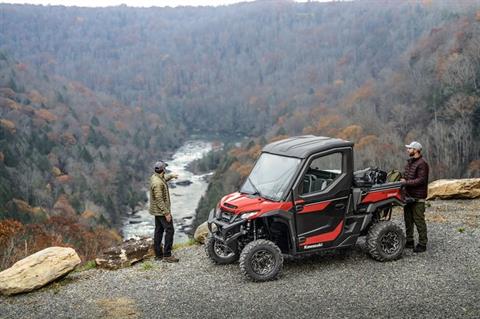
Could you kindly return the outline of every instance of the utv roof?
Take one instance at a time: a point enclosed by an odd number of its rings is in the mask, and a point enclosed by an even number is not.
[[[355,144],[352,142],[336,138],[308,135],[304,135],[290,138],[274,142],[265,146],[262,151],[269,153],[285,156],[301,158],[305,158],[313,154],[334,148],[343,147],[351,147]]]

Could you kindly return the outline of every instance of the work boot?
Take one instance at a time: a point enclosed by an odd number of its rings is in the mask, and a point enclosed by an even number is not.
[[[163,257],[163,260],[164,262],[173,263],[179,262],[179,259],[174,256],[170,256],[166,257]]]
[[[414,241],[407,241],[405,245],[405,248],[409,249],[413,249],[414,247]]]
[[[425,252],[426,250],[426,245],[418,244],[417,245],[413,250],[413,252],[418,253]]]

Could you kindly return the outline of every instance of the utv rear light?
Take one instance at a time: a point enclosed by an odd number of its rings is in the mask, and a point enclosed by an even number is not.
[[[254,211],[254,212],[243,213],[241,216],[242,219],[247,219],[251,217],[252,217],[258,213],[258,211]]]

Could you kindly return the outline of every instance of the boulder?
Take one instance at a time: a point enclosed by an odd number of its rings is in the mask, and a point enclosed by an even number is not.
[[[133,238],[123,242],[121,245],[109,248],[103,251],[95,260],[97,265],[102,268],[111,269],[115,269],[130,266],[134,263],[142,260],[145,258],[153,256],[153,238]]]
[[[480,178],[472,178],[468,179],[437,180],[429,184],[428,193],[428,199],[432,199],[436,198],[443,199],[469,199],[480,198]]]
[[[81,261],[74,249],[62,247],[49,247],[25,258],[15,263],[12,267],[0,272],[0,291],[2,294],[9,295],[35,290],[60,277],[64,276],[74,269]]]
[[[198,242],[202,243],[203,244],[209,233],[207,222],[203,222],[205,223],[200,224],[195,231],[194,235],[194,239]]]
[[[175,182],[175,185],[184,186],[188,186],[192,184],[193,182],[189,180],[182,180]]]

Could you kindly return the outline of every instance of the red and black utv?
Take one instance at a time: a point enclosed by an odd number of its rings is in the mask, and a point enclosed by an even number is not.
[[[366,244],[369,254],[375,259],[381,261],[393,260],[401,257],[406,242],[402,228],[390,221],[392,206],[404,204],[400,182],[385,183],[385,174],[378,170],[370,169],[354,172],[353,143],[340,139],[308,135],[290,138],[266,145],[250,174],[239,191],[225,196],[210,213],[208,223],[210,233],[205,246],[208,257],[218,264],[228,264],[240,259],[240,268],[244,275],[255,281],[264,281],[276,278],[282,269],[284,255],[296,256],[326,250],[349,247],[355,245],[360,236],[366,236]]]

